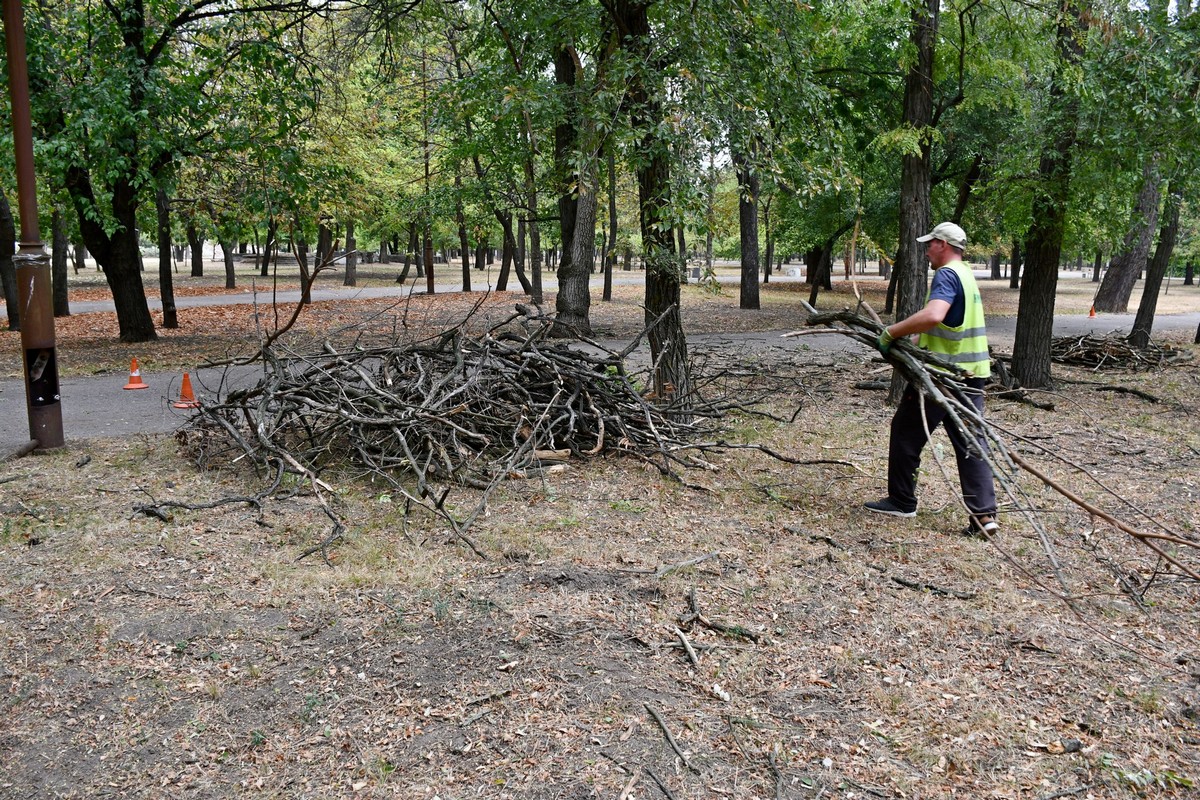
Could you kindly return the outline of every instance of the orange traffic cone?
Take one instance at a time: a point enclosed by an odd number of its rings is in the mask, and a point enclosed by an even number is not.
[[[1089,318],[1095,318],[1096,316],[1094,305],[1090,308],[1089,314]]]
[[[198,408],[200,405],[193,392],[189,374],[185,372],[182,379],[180,395],[179,399],[171,405],[176,408]]]
[[[122,388],[128,390],[133,390],[150,388],[147,384],[142,381],[140,370],[136,357],[134,357],[131,362],[129,382]]]

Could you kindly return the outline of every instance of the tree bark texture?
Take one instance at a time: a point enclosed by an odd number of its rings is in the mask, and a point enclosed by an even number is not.
[[[355,232],[355,222],[352,218],[346,221],[346,239],[345,248],[346,254],[345,263],[344,286],[357,286],[357,267],[358,261],[357,244]]]
[[[689,416],[691,387],[687,350],[680,309],[681,266],[674,248],[670,203],[669,143],[662,140],[662,107],[655,88],[650,82],[662,74],[661,64],[652,63],[652,37],[647,11],[650,3],[643,0],[613,0],[609,6],[624,47],[633,55],[635,65],[627,89],[633,130],[642,132],[637,149],[639,156],[636,169],[639,191],[640,224],[646,268],[645,313],[654,372],[654,392],[661,400],[673,399],[682,416]]]
[[[159,270],[160,294],[163,316],[163,327],[169,329],[179,328],[177,309],[174,301],[172,268],[173,264],[169,198],[165,189],[160,188],[155,191],[156,237],[159,256]]]
[[[222,252],[223,263],[225,278],[225,289],[236,289],[236,274],[234,258],[234,247],[230,240],[224,236],[218,236],[218,243]]]
[[[763,283],[768,283],[772,271],[775,253],[775,241],[770,214],[770,200],[763,204],[762,212],[763,218],[763,226],[765,229],[765,247],[763,269]]]
[[[1012,252],[1010,261],[1009,284],[1009,289],[1019,289],[1020,285],[1020,277],[1022,272],[1024,261],[1024,257],[1022,245],[1019,239],[1014,239],[1012,246]]]
[[[5,299],[9,331],[16,331],[20,329],[20,321],[18,293],[13,256],[15,255],[16,225],[11,209],[4,192],[0,191],[0,289]]]
[[[469,241],[465,214],[462,201],[461,188],[461,178],[456,172],[455,181],[456,189],[461,190],[456,193],[456,205],[455,209],[462,265],[462,292],[471,292],[471,251]]]
[[[974,187],[978,184],[983,176],[985,159],[982,153],[975,156],[960,185],[955,207],[950,220],[956,224],[961,224],[965,211],[973,192]]]
[[[899,248],[895,268],[895,306],[897,319],[905,318],[923,308],[926,291],[926,262],[923,245],[916,240],[930,229],[931,159],[931,139],[929,131],[933,121],[933,84],[934,50],[939,20],[940,0],[925,0],[914,5],[911,18],[910,39],[915,55],[905,79],[903,107],[903,123],[919,133],[919,152],[905,153],[902,158],[899,218]],[[898,403],[904,388],[904,382],[898,372],[894,372],[888,399],[889,403]]]
[[[589,314],[590,308],[589,280],[594,253],[595,229],[597,210],[597,187],[584,185],[581,181],[579,185],[580,194],[568,202],[565,194],[560,200],[560,212],[563,222],[563,241],[562,254],[557,271],[559,287],[556,303],[556,318],[555,335],[591,335]],[[568,215],[571,231],[568,238]]]
[[[609,235],[607,253],[604,268],[604,281],[602,299],[606,301],[612,301],[612,274],[616,264],[617,256],[617,239],[618,229],[616,177],[614,146],[610,141],[607,152]]]
[[[478,271],[484,270],[487,263],[487,259],[489,251],[488,240],[486,238],[478,240],[475,250],[474,265],[474,269]]]
[[[203,277],[204,258],[203,249],[205,241],[196,227],[194,219],[189,213],[186,226],[186,237],[189,245],[191,266],[191,277]]]
[[[102,270],[112,295],[118,320],[120,342],[132,343],[150,341],[158,338],[145,295],[137,237],[138,192],[131,179],[118,176],[112,183],[111,208],[116,227],[110,236],[94,213],[97,205],[88,172],[81,167],[74,166],[67,169],[66,185],[76,210],[84,244]]]
[[[56,205],[52,212],[52,286],[53,316],[58,317],[70,316],[68,292],[68,267],[70,243],[62,213]]]
[[[321,268],[332,263],[333,253],[335,249],[333,232],[329,225],[329,219],[323,218],[318,222],[317,237],[317,247],[314,259],[314,267]]]
[[[278,246],[278,232],[277,221],[273,215],[269,215],[267,220],[266,237],[262,254],[262,262],[260,266],[260,277],[267,277],[270,273],[270,265]]]
[[[1027,388],[1048,388],[1052,386],[1050,350],[1052,340],[1055,297],[1069,193],[1071,170],[1077,136],[1078,99],[1067,91],[1065,81],[1083,56],[1082,33],[1085,28],[1079,5],[1073,0],[1062,0],[1059,11],[1056,39],[1058,62],[1052,77],[1046,113],[1054,115],[1047,127],[1049,134],[1039,165],[1039,178],[1034,190],[1031,227],[1026,240],[1024,277],[1021,283],[1012,368],[1013,376]]]
[[[416,254],[418,246],[416,227],[415,223],[409,226],[409,230],[403,257],[402,268],[397,277],[396,282],[402,285],[406,283],[412,264],[414,258],[420,258]]]
[[[759,278],[760,260],[758,228],[758,213],[760,182],[758,175],[746,154],[736,149],[733,158],[737,173],[739,188],[739,215],[741,262],[739,308],[743,309],[756,310],[760,308]]]
[[[1168,198],[1164,222],[1154,254],[1148,266],[1142,295],[1129,339],[1133,346],[1144,349],[1149,346],[1160,288],[1168,266],[1178,237],[1182,199],[1182,193],[1174,188]]]
[[[930,229],[931,155],[931,141],[928,130],[933,118],[932,102],[934,50],[939,18],[940,0],[925,0],[923,5],[915,6],[912,14],[910,38],[916,56],[906,76],[903,115],[904,124],[920,132],[919,152],[903,155],[902,167],[899,218],[900,246],[895,266],[896,275],[896,317],[901,320],[922,308],[925,300],[927,271],[924,246],[916,240]]]
[[[1155,160],[1150,158],[1144,168],[1143,180],[1123,242],[1120,252],[1114,256],[1097,292],[1094,302],[1095,309],[1100,312],[1123,313],[1127,311],[1131,293],[1147,262],[1158,221],[1162,182]]]
[[[555,171],[561,182],[558,204],[562,247],[562,253],[557,270],[559,288],[556,298],[556,321],[551,334],[558,336],[591,335],[589,315],[590,307],[589,280],[593,261],[598,188],[591,176],[582,174],[574,168],[575,156],[580,144],[580,131],[576,125],[580,117],[576,95],[578,78],[574,54],[565,46],[560,46],[555,53],[555,79],[565,99],[565,111],[554,131],[554,151]]]
[[[512,265],[518,254],[516,240],[514,236],[511,212],[497,210],[493,211],[502,228],[502,251],[501,262],[496,285],[496,291],[501,292],[506,291]]]
[[[311,274],[308,261],[309,247],[300,219],[296,217],[293,221],[292,242],[293,252],[296,258],[299,268],[301,287],[301,305],[308,305],[312,303],[311,292]]]

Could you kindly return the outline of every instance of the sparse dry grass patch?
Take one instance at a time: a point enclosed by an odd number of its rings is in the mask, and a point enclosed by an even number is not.
[[[997,798],[1191,796],[1200,777],[1199,587],[1155,575],[1142,550],[1030,481],[1023,501],[1043,516],[1080,613],[1056,599],[1042,545],[1010,506],[997,547],[955,535],[963,522],[951,449],[941,433],[927,454],[917,519],[878,518],[858,508],[884,488],[888,420],[881,393],[851,388],[877,365],[796,347],[786,365],[775,351],[704,354],[795,371],[793,387],[771,410],[789,422],[749,417],[730,419],[729,441],[762,442],[794,458],[844,462],[790,466],[749,451],[730,451],[682,486],[637,463],[610,457],[573,465],[565,474],[503,485],[471,534],[491,558],[482,562],[429,519],[403,524],[400,506],[382,489],[333,474],[339,511],[352,524],[332,566],[295,557],[328,531],[328,521],[306,495],[204,511],[177,510],[165,521],[131,513],[151,496],[197,502],[246,493],[252,477],[235,471],[196,472],[181,460],[171,439],[97,440],[57,453],[0,464],[0,714],[0,797],[200,797],[605,798],[662,796],[648,769],[678,798],[957,797]],[[1194,531],[1200,486],[1199,369],[1193,365],[1150,374],[1111,376],[1063,369],[1063,377],[1134,386],[1162,398],[1160,404],[1078,383],[1062,383],[1055,413],[992,401],[988,417],[1028,442],[1018,447],[1091,500],[1115,508],[1109,488],[1181,531]],[[648,707],[660,714],[695,771],[676,758]],[[1036,453],[1040,446],[1064,457],[1099,481]],[[938,445],[953,481],[942,480],[933,457]],[[697,653],[698,667],[685,654],[677,628]],[[448,501],[466,509],[473,495],[461,492]],[[692,594],[704,620],[689,619]],[[634,326],[629,310],[611,326]],[[1130,597],[1150,585],[1140,609]]]

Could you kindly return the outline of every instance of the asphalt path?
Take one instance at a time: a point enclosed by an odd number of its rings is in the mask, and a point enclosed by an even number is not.
[[[150,435],[174,432],[193,412],[174,408],[171,403],[179,398],[181,374],[142,372],[142,376],[149,389],[123,390],[128,376],[112,374],[65,377],[60,380],[64,434],[68,441],[101,437]],[[757,349],[770,347],[807,348],[820,352],[845,351],[866,354],[866,348],[837,334],[781,339],[782,330],[754,333],[689,335],[689,346],[694,350],[725,344]],[[24,445],[30,439],[23,380],[19,379],[0,379],[0,455]],[[1092,318],[1082,315],[1065,315],[1054,318],[1054,336],[1128,333],[1136,315],[1131,314],[1106,314]],[[201,401],[221,395],[232,385],[252,385],[262,373],[261,365],[228,369],[199,370],[191,374],[195,393]],[[356,299],[399,296],[407,287],[314,290],[314,300]],[[1016,322],[1014,317],[989,318],[989,338],[994,348],[1002,352],[1011,352]],[[1195,332],[1200,324],[1200,312],[1156,316],[1154,333],[1173,331]],[[252,303],[254,298],[248,295],[222,295],[177,298],[179,308]],[[111,302],[98,301],[93,303],[72,303],[74,313],[111,310]],[[284,303],[299,301],[299,293],[283,292],[275,300]],[[614,349],[622,349],[627,342],[609,342]],[[644,343],[641,352],[635,351],[632,358],[646,357]],[[438,287],[441,291],[452,292],[454,287]]]

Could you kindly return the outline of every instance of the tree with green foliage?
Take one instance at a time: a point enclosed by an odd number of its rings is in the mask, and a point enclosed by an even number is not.
[[[217,109],[210,87],[234,74],[238,65],[270,45],[279,54],[299,45],[295,27],[321,10],[318,6],[301,2],[219,5],[203,0],[190,3],[174,0],[116,0],[98,7],[74,2],[31,8],[28,30],[35,117],[51,169],[51,180],[67,189],[77,214],[84,243],[102,268],[114,300],[122,342],[147,341],[156,335],[143,290],[138,237],[139,208],[164,170],[206,136]]]
[[[1025,386],[1038,389],[1052,385],[1050,357],[1055,295],[1068,208],[1071,168],[1078,136],[1079,98],[1072,82],[1084,54],[1084,40],[1088,27],[1084,4],[1073,0],[1061,0],[1055,22],[1055,40],[1058,57],[1045,94],[1046,101],[1039,111],[1044,119],[1045,131],[1031,211],[1032,221],[1024,247],[1026,262],[1022,284],[1013,355],[1013,375]]]

